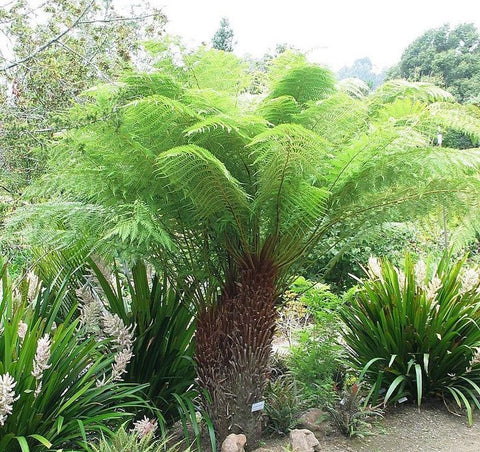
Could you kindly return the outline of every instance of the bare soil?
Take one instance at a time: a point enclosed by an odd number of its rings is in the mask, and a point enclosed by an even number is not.
[[[473,426],[469,428],[465,412],[458,416],[449,412],[441,402],[433,402],[421,407],[420,411],[413,405],[401,405],[389,409],[385,416],[373,426],[369,435],[362,439],[349,439],[337,433],[319,439],[322,452],[463,452],[480,452],[480,413],[475,413]],[[262,448],[262,452],[283,452],[288,444],[288,438],[277,439],[266,441]]]

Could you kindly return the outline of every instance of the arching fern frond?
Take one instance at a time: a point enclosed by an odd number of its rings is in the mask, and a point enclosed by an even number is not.
[[[255,157],[255,165],[258,169],[256,175],[257,180],[255,198],[252,206],[255,213],[262,216],[269,234],[278,234],[284,225],[289,230],[289,221],[296,223],[298,219],[295,213],[297,208],[303,208],[311,212],[314,205],[320,208],[316,213],[320,213],[321,205],[317,196],[323,196],[323,191],[307,188],[315,184],[318,169],[322,159],[328,159],[325,150],[327,146],[326,142],[317,135],[299,125],[291,124],[280,125],[257,136],[249,145]],[[310,223],[310,217],[306,212],[305,222]]]
[[[238,181],[229,173],[224,164],[205,149],[194,145],[188,145],[171,149],[158,156],[156,160],[157,177],[165,180],[171,192],[170,201],[173,208],[180,209],[184,218],[191,226],[207,223],[221,231],[229,226],[241,233],[249,214],[248,197]]]
[[[430,83],[424,82],[411,82],[400,79],[387,81],[376,90],[372,98],[373,102],[376,104],[387,103],[392,102],[399,97],[404,98],[408,97],[413,100],[424,102],[454,102],[454,96],[447,91]]]
[[[187,126],[201,118],[193,109],[181,102],[161,95],[156,95],[133,101],[123,107],[123,114],[121,128],[120,130],[127,132],[131,138],[137,141],[147,148],[154,149],[157,153],[162,151],[179,145],[184,144],[183,131]]]
[[[197,114],[204,115],[215,115],[235,112],[237,110],[234,99],[230,96],[224,94],[213,89],[198,89],[192,88],[185,91],[182,97],[182,102],[189,106],[197,112]]]
[[[159,221],[162,212],[155,213],[155,209],[139,200],[137,200],[132,204],[119,205],[115,210],[115,216],[110,219],[109,224],[102,238],[103,241],[119,240],[126,245],[136,244],[145,249],[159,247],[171,250],[174,245],[168,232],[164,230]]]
[[[466,106],[458,104],[453,104],[441,102],[437,102],[428,106],[428,110],[431,116],[431,120],[436,124],[446,128],[452,129],[463,133],[467,135],[476,143],[480,143],[480,108],[473,106]]]
[[[336,86],[337,90],[357,99],[362,99],[366,97],[370,92],[370,88],[363,80],[356,78],[347,78],[337,82]]]
[[[297,102],[293,96],[286,95],[273,98],[267,98],[260,104],[257,110],[257,114],[261,116],[274,125],[291,122],[294,116],[300,113],[301,109]]]
[[[322,137],[330,142],[335,147],[341,146],[367,129],[367,108],[364,102],[355,99],[343,93],[339,92],[334,94],[323,100],[311,105],[294,118],[294,121],[315,132]]]
[[[122,97],[129,100],[157,95],[163,96],[174,99],[178,99],[182,94],[184,90],[180,84],[175,81],[171,76],[157,72],[152,73],[130,73],[121,79],[124,84]]]
[[[295,67],[288,72],[279,80],[275,83],[269,96],[271,98],[277,98],[283,96],[291,96],[300,104],[305,104],[310,101],[315,101],[324,98],[328,95],[333,93],[335,84],[335,79],[332,73],[327,69],[311,64],[306,64],[301,66]]]

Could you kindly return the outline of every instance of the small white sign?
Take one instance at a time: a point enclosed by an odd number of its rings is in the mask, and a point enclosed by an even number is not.
[[[409,399],[406,397],[404,397],[400,399],[399,398],[398,403],[403,403],[407,401]]]
[[[265,401],[261,401],[252,404],[251,412],[255,412],[258,411],[263,410],[265,405]]]

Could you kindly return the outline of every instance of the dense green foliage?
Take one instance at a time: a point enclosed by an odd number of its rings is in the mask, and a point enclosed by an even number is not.
[[[53,0],[40,5],[20,0],[11,2],[0,9],[0,31],[4,37],[0,57],[0,121],[2,125],[0,151],[0,175],[3,187],[17,194],[44,169],[46,149],[56,133],[71,126],[64,113],[74,102],[78,101],[82,92],[94,84],[113,81],[118,74],[135,67],[142,53],[139,41],[146,38],[153,39],[163,31],[165,18],[159,10],[146,7],[145,3],[133,6],[129,15],[117,11],[111,2],[80,0]]]
[[[288,434],[290,430],[295,427],[302,410],[305,406],[304,402],[302,399],[303,395],[297,386],[296,382],[291,375],[285,374],[269,382],[266,389],[265,396],[265,412],[267,425],[266,428],[267,432],[278,434]]]
[[[343,347],[337,344],[338,333],[340,326],[338,311],[341,307],[342,303],[340,299],[329,291],[327,286],[315,284],[310,281],[304,281],[300,285],[297,280],[292,288],[301,294],[296,302],[305,306],[308,320],[307,326],[296,332],[295,342],[290,349],[290,355],[287,360],[291,373],[295,379],[305,405],[314,407],[332,404],[336,398],[336,392],[342,385],[342,361]]]
[[[139,438],[137,433],[133,432],[128,433],[123,425],[113,436],[112,438],[104,438],[97,444],[90,444],[92,452],[189,452],[189,449],[182,449],[174,445],[169,445],[169,440],[152,440],[151,434],[140,438]]]
[[[430,269],[421,261],[414,265],[408,254],[402,272],[385,260],[380,263],[371,259],[367,280],[363,281],[350,306],[340,313],[347,327],[344,337],[352,363],[364,374],[364,378],[373,385],[372,396],[375,400],[383,388],[385,403],[406,397],[420,406],[423,399],[436,396],[453,397],[459,406],[465,406],[468,412],[469,422],[472,423],[472,405],[479,406],[480,388],[480,365],[472,361],[480,344],[480,303],[478,269],[467,269],[464,259],[453,263],[445,256],[436,269]]]
[[[84,450],[88,436],[102,432],[108,435],[123,421],[133,416],[135,411],[146,406],[140,395],[143,386],[114,381],[111,376],[115,355],[111,338],[107,337],[100,341],[89,335],[79,320],[72,320],[73,310],[62,323],[56,324],[55,319],[63,299],[61,292],[54,296],[49,287],[29,286],[25,282],[16,287],[11,283],[3,265],[0,272],[1,286],[0,317],[0,375],[2,379],[2,396],[0,403],[2,418],[0,429],[0,449],[11,451],[45,450],[43,446],[58,448],[66,447],[70,450]],[[13,385],[7,386],[7,376],[13,377]],[[8,391],[15,391],[10,396],[11,403],[7,395]]]
[[[478,70],[480,66],[480,37],[478,29],[472,24],[460,24],[454,28],[447,25],[427,31],[408,46],[404,52],[398,65],[391,70],[390,77],[401,77],[413,81],[429,80],[445,88],[455,96],[458,101],[476,103],[480,102],[480,74]]]
[[[103,294],[101,298],[110,311],[118,315],[126,326],[134,330],[133,356],[127,368],[125,381],[138,384],[148,384],[145,394],[166,420],[179,419],[178,398],[193,399],[197,394],[192,388],[194,384],[193,342],[192,338],[195,330],[193,307],[180,287],[169,284],[165,277],[161,280],[157,273],[150,277],[144,263],[138,262],[130,269],[122,273],[117,269],[111,274],[105,274],[92,260],[90,263],[96,276],[98,287]]]
[[[71,118],[79,126],[65,132],[52,149],[48,172],[28,193],[36,205],[18,210],[15,222],[32,242],[59,247],[82,241],[86,248],[129,259],[143,257],[161,266],[169,279],[196,284],[192,299],[200,309],[197,320],[196,357],[199,382],[211,395],[203,401],[221,437],[228,433],[230,425],[238,424],[256,441],[260,417],[247,408],[263,396],[276,315],[275,300],[309,251],[338,225],[343,227],[340,241],[392,218],[398,221],[418,217],[449,202],[456,209],[467,208],[479,182],[475,172],[480,159],[477,150],[454,150],[432,146],[438,125],[446,125],[479,138],[480,122],[473,112],[455,103],[449,93],[429,84],[392,81],[366,97],[360,85],[344,84],[337,90],[332,73],[320,67],[281,55],[287,66],[271,64],[277,76],[272,76],[269,93],[262,99],[250,99],[227,71],[232,66],[241,74],[243,66],[231,53],[201,50],[183,55],[184,66],[177,66],[173,57],[158,61],[158,72],[130,74],[116,84],[102,85],[88,91],[84,103],[72,109]],[[220,85],[217,77],[225,73]]]

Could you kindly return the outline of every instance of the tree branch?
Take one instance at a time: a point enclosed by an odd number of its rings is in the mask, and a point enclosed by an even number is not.
[[[151,13],[153,14],[142,15],[144,16],[128,17],[118,17],[102,19],[96,19],[84,21],[79,21],[78,24],[82,24],[107,23],[115,22],[134,21],[146,19],[151,17],[155,17],[159,13]]]
[[[95,0],[92,0],[85,8],[73,23],[66,29],[61,33],[46,43],[41,46],[37,49],[31,54],[24,58],[13,62],[2,68],[0,68],[0,72],[3,72],[26,62],[32,59],[37,55],[49,47],[53,44],[57,42],[64,36],[77,26],[81,21],[81,20],[87,13],[95,3]]]

